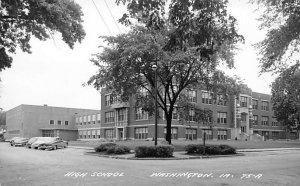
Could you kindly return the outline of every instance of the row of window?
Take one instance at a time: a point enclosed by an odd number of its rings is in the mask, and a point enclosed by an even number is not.
[[[93,124],[100,123],[101,118],[101,114],[99,113],[100,114],[95,115],[97,114],[83,116],[77,117],[76,116],[75,121],[76,125],[80,125]]]
[[[248,97],[242,96],[240,96],[240,107],[246,107],[247,109],[248,105]],[[269,111],[269,101],[262,101],[261,104],[261,110],[268,111]],[[252,109],[258,110],[258,100],[256,99],[252,99]]]
[[[134,128],[134,138],[137,139],[147,139],[148,137],[148,129],[149,128],[145,127]],[[196,140],[197,138],[197,129],[188,128],[186,129],[186,133],[185,135],[187,140]],[[227,130],[218,130],[217,132],[218,140],[227,140]],[[212,130],[210,129],[204,129],[202,130],[202,134],[203,136],[205,132],[206,139],[210,140],[213,139]],[[171,130],[171,138],[174,139],[178,139],[178,128],[172,127]],[[164,128],[164,133],[166,138],[166,128]]]
[[[69,121],[67,121],[67,120],[63,122],[62,120],[55,120],[57,121],[53,120],[49,120],[49,124],[52,125],[67,125],[65,126],[69,125]]]
[[[97,130],[80,130],[78,134],[79,139],[96,139],[100,138],[100,131],[99,129]]]
[[[261,125],[265,126],[269,126],[269,116],[262,116],[261,119]],[[272,120],[271,126],[273,127],[277,127],[278,125],[278,120],[277,122],[276,118],[273,117]],[[258,115],[253,115],[253,125],[258,125]]]

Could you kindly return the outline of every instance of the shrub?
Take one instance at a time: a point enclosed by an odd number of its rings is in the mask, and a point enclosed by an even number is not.
[[[221,150],[222,154],[236,154],[236,149],[228,145],[220,145]]]
[[[205,148],[205,154],[212,155],[223,155],[232,154],[236,154],[236,149],[228,145],[206,145]],[[188,153],[186,154],[203,154],[204,152],[204,146],[199,144],[190,144],[192,145],[188,145],[185,147],[185,151]]]
[[[104,143],[106,144],[102,144],[95,148],[95,151],[98,152],[106,152],[108,154],[122,154],[129,153],[130,151],[130,149],[126,146],[120,146],[113,143]]]
[[[138,157],[173,157],[173,155],[174,147],[170,146],[138,146],[140,147],[136,147],[135,152],[135,156]]]
[[[105,152],[111,147],[113,147],[117,145],[114,143],[105,143],[100,145],[96,147],[95,146],[95,151],[98,152]]]

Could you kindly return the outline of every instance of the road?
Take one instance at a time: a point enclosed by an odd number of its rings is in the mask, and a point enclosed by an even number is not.
[[[220,186],[233,185],[253,186],[264,185],[280,186],[287,185],[296,186],[300,185],[300,150],[261,152],[257,152],[247,153],[243,156],[203,159],[177,160],[129,160],[105,158],[91,155],[87,153],[88,150],[69,148],[52,151],[48,151],[27,149],[23,147],[12,147],[7,143],[0,143],[0,186],[66,186],[70,185],[73,186],[93,185],[102,186],[127,185],[131,186],[164,185],[170,186],[178,185],[182,186],[187,185],[203,186],[208,185]]]

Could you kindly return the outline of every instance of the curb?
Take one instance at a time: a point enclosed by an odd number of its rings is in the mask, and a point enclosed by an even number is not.
[[[300,150],[300,148],[270,148],[266,149],[239,149],[235,151],[240,152],[256,152],[271,151],[276,151],[291,150]]]
[[[179,157],[161,158],[145,158],[127,157],[121,157],[117,155],[113,156],[107,155],[100,155],[98,154],[92,156],[95,156],[107,158],[116,159],[133,160],[180,160],[197,159],[204,159],[215,158],[228,157],[241,156],[245,156],[245,154],[239,153],[231,155],[223,155],[205,156],[195,156],[185,155],[188,157]]]

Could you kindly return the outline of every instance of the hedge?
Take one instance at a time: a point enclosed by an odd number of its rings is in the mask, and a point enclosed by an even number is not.
[[[105,152],[110,148],[115,146],[118,144],[112,143],[105,143],[103,144],[102,144],[94,148],[96,152]]]
[[[236,149],[228,145],[206,145],[205,148],[205,154],[212,155],[223,155],[232,154],[236,154]],[[185,150],[187,153],[188,154],[204,154],[204,146],[199,144],[192,144],[185,146]]]
[[[173,157],[174,146],[140,146],[135,148],[135,157]]]
[[[125,146],[121,146],[117,145],[115,146],[111,146],[111,147],[107,149],[106,153],[109,154],[123,154],[131,152],[129,151],[131,150],[127,147]]]

